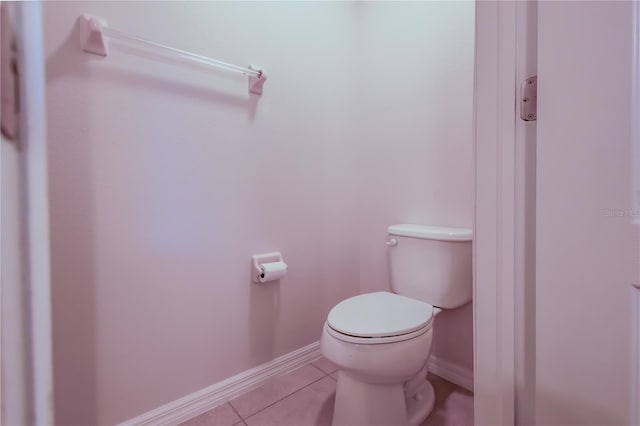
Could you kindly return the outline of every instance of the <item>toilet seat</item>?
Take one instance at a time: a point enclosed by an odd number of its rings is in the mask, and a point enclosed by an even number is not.
[[[334,337],[347,342],[361,344],[376,344],[391,343],[411,339],[425,333],[431,329],[434,310],[432,306],[423,302],[388,292],[377,292],[356,296],[345,300],[336,305],[330,312],[327,319],[327,332]]]

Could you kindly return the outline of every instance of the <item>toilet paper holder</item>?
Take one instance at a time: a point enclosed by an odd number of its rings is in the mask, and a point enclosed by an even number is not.
[[[252,256],[252,281],[255,283],[260,283],[264,282],[260,279],[264,277],[262,268],[259,266],[262,264],[278,262],[283,262],[282,256],[280,252],[271,252]]]

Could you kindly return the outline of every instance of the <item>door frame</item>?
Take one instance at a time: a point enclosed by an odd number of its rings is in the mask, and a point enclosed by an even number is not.
[[[632,120],[631,163],[631,182],[630,207],[632,224],[640,226],[640,94],[640,5],[637,1],[633,3],[633,49],[632,56],[633,60],[632,91],[632,116],[636,118]],[[632,314],[634,318],[631,340],[633,346],[631,371],[633,379],[631,384],[632,388],[630,393],[631,401],[630,405],[631,409],[630,418],[634,425],[640,424],[640,281],[636,281],[632,286]],[[638,270],[640,273],[640,258],[639,260]]]
[[[12,323],[16,325],[16,329],[2,331],[24,335],[24,348],[17,352],[2,348],[2,372],[12,376],[10,381],[23,383],[26,390],[24,397],[18,400],[18,404],[2,408],[14,410],[9,418],[23,418],[25,424],[45,425],[54,424],[52,357],[49,228],[45,95],[45,72],[41,4],[37,2],[9,2],[6,6],[11,8],[10,17],[17,48],[18,89],[20,110],[18,119],[19,129],[17,148],[17,176],[11,181],[18,187],[12,188],[18,195],[19,224],[20,232],[18,247],[2,247],[17,252],[21,278],[15,282],[3,282],[2,286],[14,286],[22,296],[23,301],[10,312]],[[11,367],[22,362],[14,357],[22,352],[26,365],[25,369]],[[4,397],[6,390],[0,396]]]
[[[517,179],[518,158],[515,145],[519,137],[516,99],[519,83],[516,79],[518,68],[518,51],[522,38],[518,39],[518,22],[519,2],[476,2],[475,62],[474,85],[474,153],[475,175],[474,226],[474,406],[475,425],[514,425],[516,421],[516,332],[522,332],[517,316],[519,300],[516,289],[522,273],[517,266],[518,256],[522,256],[522,243],[516,239],[525,235],[523,224],[519,219],[518,199],[525,189],[522,179]]]

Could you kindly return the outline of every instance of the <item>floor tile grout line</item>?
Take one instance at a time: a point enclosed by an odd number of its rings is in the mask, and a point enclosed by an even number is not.
[[[329,373],[327,373],[317,366],[316,366],[313,362],[309,364],[311,365],[321,372],[326,376],[331,376],[329,375],[334,373],[333,372]]]
[[[292,392],[286,395],[270,404],[251,414],[246,417],[242,418],[244,420],[249,418],[255,415],[276,404],[293,395],[298,392],[315,383],[325,378],[326,377],[321,377],[317,379]]]
[[[298,392],[315,383],[326,378],[326,375],[325,377],[321,377],[292,392],[272,403],[251,414],[246,417],[241,417],[243,421],[252,417],[276,404],[293,395]]]
[[[277,403],[299,391],[312,384],[324,378],[325,377],[321,377],[295,390],[287,394],[281,398],[255,412],[248,415],[244,418],[235,408],[231,403],[231,400],[226,401],[238,415],[243,421],[251,417],[269,407]],[[243,395],[239,395],[239,397]]]
[[[229,405],[242,421],[251,417],[294,394],[299,391],[324,378],[325,377],[321,377],[288,394],[268,405],[262,408],[255,412],[244,417],[237,411],[231,402],[231,400],[226,401]],[[339,370],[332,371],[331,373],[326,373],[321,369],[314,364],[315,360],[298,368],[301,368],[308,365],[310,365],[315,368],[327,377],[331,378],[332,380],[337,381],[337,380],[330,376]]]
[[[243,418],[235,408],[230,402],[231,401],[226,401],[226,402],[241,420],[244,424],[244,420]]]

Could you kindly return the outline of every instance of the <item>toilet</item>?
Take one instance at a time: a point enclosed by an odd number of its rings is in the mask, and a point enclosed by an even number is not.
[[[419,425],[431,412],[435,399],[435,393],[427,378],[427,362],[430,356],[434,317],[444,309],[454,309],[468,303],[472,296],[472,260],[471,247],[472,233],[471,229],[405,224],[389,226],[387,243],[392,293],[384,291],[359,295],[340,302],[329,313],[322,332],[321,349],[323,355],[339,367],[337,386],[332,426],[374,425]]]

